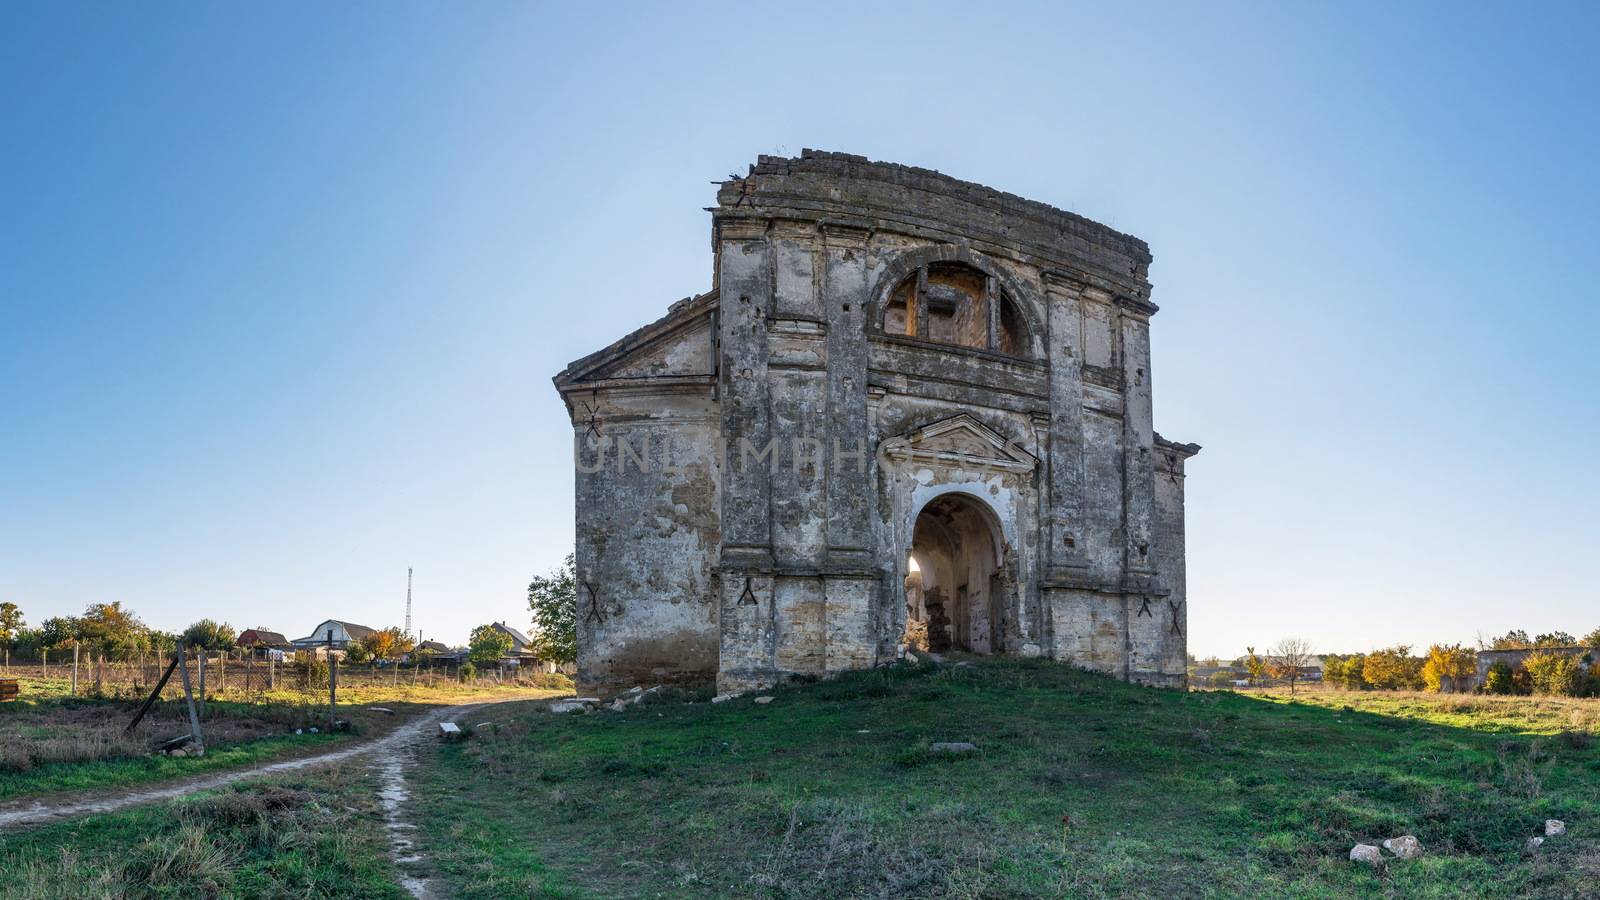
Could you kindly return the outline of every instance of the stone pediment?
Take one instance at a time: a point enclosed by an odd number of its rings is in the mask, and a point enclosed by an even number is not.
[[[962,414],[923,427],[907,434],[887,439],[880,446],[880,451],[886,458],[899,462],[983,470],[1031,472],[1038,466],[1038,458],[969,415]]]

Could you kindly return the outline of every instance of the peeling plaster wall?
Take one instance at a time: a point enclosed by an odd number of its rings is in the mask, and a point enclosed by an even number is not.
[[[605,435],[655,433],[683,444],[686,462],[670,472],[606,471],[578,474],[579,574],[602,586],[604,622],[586,621],[580,635],[580,681],[598,691],[669,679],[709,680],[728,692],[894,660],[905,625],[903,586],[919,513],[932,499],[955,491],[981,505],[1002,556],[994,583],[970,586],[995,608],[989,645],[996,652],[1043,655],[1139,681],[1181,685],[1185,660],[1182,465],[1199,447],[1159,441],[1151,422],[1149,251],[1142,242],[1061,210],[924,170],[807,150],[799,159],[761,158],[747,177],[723,183],[713,215],[713,291],[675,305],[666,318],[571,366],[555,379],[583,439],[599,405]],[[924,278],[930,265],[978,273],[988,297],[1008,300],[1005,351],[959,347],[883,330],[886,300],[907,277]]]

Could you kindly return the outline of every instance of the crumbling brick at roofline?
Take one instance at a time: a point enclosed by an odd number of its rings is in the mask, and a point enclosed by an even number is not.
[[[1007,216],[1025,215],[1031,218],[1056,221],[1066,231],[1075,236],[1128,255],[1147,269],[1152,260],[1148,244],[1140,238],[1116,230],[1080,215],[1041,202],[972,182],[961,180],[935,170],[891,162],[873,161],[862,155],[808,149],[796,158],[762,155],[749,168],[749,176],[812,174],[892,182],[900,186],[952,196],[973,204],[990,207]]]

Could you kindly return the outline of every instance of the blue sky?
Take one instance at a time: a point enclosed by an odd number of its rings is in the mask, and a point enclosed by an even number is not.
[[[398,625],[408,564],[417,568],[417,627],[450,642],[485,620],[526,624],[525,583],[569,552],[573,528],[569,430],[549,376],[709,284],[709,185],[766,154],[820,147],[928,167],[1068,208],[1149,240],[1155,257],[1154,379],[1158,430],[1205,446],[1189,477],[1191,650],[1229,655],[1297,633],[1330,650],[1600,625],[1596,382],[1600,127],[1595,6],[1492,4],[830,5],[276,4],[9,4],[0,9],[0,423],[0,592],[37,620],[120,598],[161,628],[208,616],[302,634],[323,616]]]

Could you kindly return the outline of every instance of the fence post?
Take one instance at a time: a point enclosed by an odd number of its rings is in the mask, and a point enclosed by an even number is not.
[[[336,720],[336,699],[338,662],[334,655],[333,646],[333,632],[330,628],[327,641],[330,683],[330,716],[328,730],[332,734]]]
[[[79,664],[80,648],[78,644],[74,642],[73,649],[73,660],[71,674],[71,695],[77,696]]]
[[[207,650],[203,647],[197,647],[198,673],[198,704],[200,716],[204,717],[207,691],[206,670],[206,662]]]
[[[275,658],[271,656],[269,650],[268,663],[268,687],[269,691],[276,691],[275,676]]]

